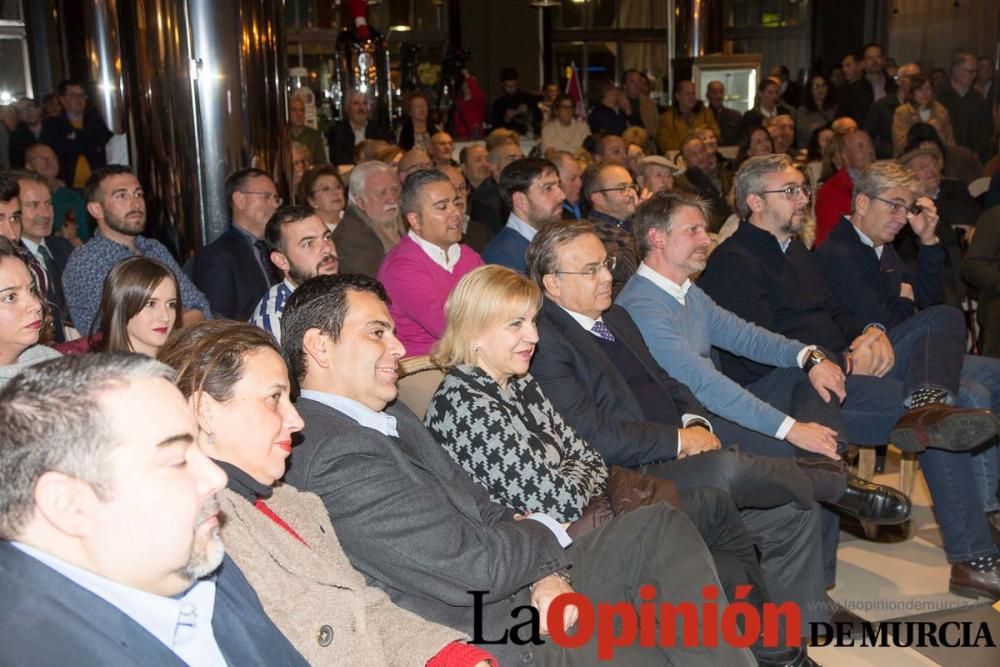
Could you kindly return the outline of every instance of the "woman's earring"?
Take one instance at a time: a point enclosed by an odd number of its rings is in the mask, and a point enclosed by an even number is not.
[[[477,353],[480,347],[480,346],[478,343],[474,343],[473,346],[473,351]]]
[[[212,445],[214,445],[215,440],[214,433],[208,433],[207,436],[207,444],[211,446]]]

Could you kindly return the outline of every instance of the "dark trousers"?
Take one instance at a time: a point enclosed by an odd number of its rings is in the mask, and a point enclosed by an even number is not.
[[[683,512],[663,504],[658,504],[621,515],[609,523],[577,539],[569,549],[573,559],[573,588],[587,597],[595,607],[600,602],[612,603],[627,602],[636,607],[644,602],[639,596],[640,587],[647,584],[655,587],[659,594],[653,603],[690,601],[700,608],[706,601],[702,588],[711,584],[721,591],[722,586],[712,565],[712,558],[693,523]],[[697,647],[687,648],[682,645],[682,624],[678,623],[675,633],[675,647],[640,648],[637,643],[616,650],[613,662],[600,662],[597,656],[596,630],[591,636],[591,641],[581,648],[567,650],[550,641],[534,649],[535,661],[542,665],[569,666],[620,664],[638,667],[672,665],[753,667],[757,663],[749,651],[722,646],[714,648]]]
[[[826,596],[821,561],[820,515],[819,506],[810,502],[806,510],[789,500],[783,504],[766,509],[749,509],[736,502],[750,538],[760,552],[760,562],[768,588],[775,603],[790,601],[799,605],[804,623],[828,620],[828,615],[823,606]],[[721,488],[733,469],[747,466],[737,453],[728,451],[710,452],[675,461],[641,467],[641,472],[674,481],[680,490],[704,487]],[[748,473],[742,477],[737,474],[736,479],[757,480],[752,483],[763,493],[774,493],[775,481],[771,476]],[[802,475],[793,465],[760,457],[743,457],[758,459],[759,464],[773,468],[782,466],[797,472],[787,476]],[[750,495],[737,483],[735,493],[729,492],[735,502],[737,497]],[[749,507],[762,507],[758,504]]]
[[[842,409],[851,442],[869,446],[886,444],[889,432],[906,410],[905,403],[914,390],[922,386],[938,387],[947,390],[953,399],[962,402],[961,380],[965,336],[964,319],[960,312],[950,306],[936,306],[924,310],[888,332],[895,354],[895,366],[885,378],[850,376],[847,383],[848,398]],[[918,459],[931,493],[948,561],[955,563],[998,553],[983,512],[984,502],[980,492],[983,463],[989,459],[976,459],[992,443],[971,452],[951,452],[930,448],[918,455]]]
[[[845,448],[848,441],[848,429],[837,400],[823,401],[810,382],[806,373],[796,368],[775,369],[745,388],[757,397],[799,421],[820,423],[836,431],[841,451]],[[715,431],[725,445],[738,444],[741,450],[761,456],[789,459],[814,457],[815,455],[800,449],[788,442],[753,431],[714,415],[712,421]],[[839,515],[823,507],[820,520],[821,549],[824,586],[828,588],[835,586],[836,576],[837,551],[839,542]]]

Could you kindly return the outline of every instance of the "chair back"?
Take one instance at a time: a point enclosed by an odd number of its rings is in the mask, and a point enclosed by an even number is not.
[[[433,396],[446,374],[446,370],[438,366],[431,360],[429,355],[423,355],[402,359],[399,365],[398,398],[422,420]]]

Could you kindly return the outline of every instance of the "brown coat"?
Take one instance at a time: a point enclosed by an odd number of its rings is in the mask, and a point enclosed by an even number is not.
[[[421,667],[449,642],[464,638],[461,632],[427,621],[395,605],[382,590],[366,585],[364,576],[352,567],[335,534],[322,501],[314,494],[301,492],[288,485],[280,485],[266,502],[269,508],[289,525],[309,546],[304,545],[239,495],[228,489],[221,494],[221,508],[224,516],[222,535],[228,554],[239,566],[257,593],[264,608],[275,624],[312,665],[380,666],[385,665]],[[332,629],[332,640],[326,647],[320,645],[320,638]]]

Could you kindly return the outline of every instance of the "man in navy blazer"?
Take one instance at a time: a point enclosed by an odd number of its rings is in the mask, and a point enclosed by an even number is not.
[[[364,139],[377,139],[389,142],[393,140],[388,129],[369,119],[370,104],[367,95],[351,90],[347,95],[345,102],[347,117],[333,124],[327,134],[330,157],[330,162],[335,165],[354,164],[354,147]]]
[[[234,562],[226,558],[220,537],[217,494],[225,487],[226,475],[197,448],[197,424],[182,394],[172,385],[173,371],[154,360],[135,354],[93,354],[67,357],[27,369],[0,392],[0,419],[5,426],[0,449],[0,470],[5,481],[0,490],[0,584],[5,596],[0,612],[0,665],[29,665],[306,665],[304,660],[265,615],[258,598]]]
[[[511,209],[507,223],[487,246],[482,255],[485,262],[505,266],[523,274],[527,274],[525,255],[529,244],[539,229],[546,225],[561,219],[565,195],[560,186],[559,170],[551,161],[539,158],[521,158],[508,165],[501,174],[499,188],[504,201]]]
[[[266,224],[282,202],[272,178],[265,172],[255,168],[245,168],[232,173],[226,179],[226,196],[232,217],[231,224],[220,237],[200,250],[196,256],[193,271],[193,281],[207,298],[216,317],[247,321],[256,305],[274,282],[268,249],[263,239]]]

